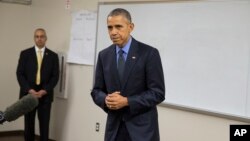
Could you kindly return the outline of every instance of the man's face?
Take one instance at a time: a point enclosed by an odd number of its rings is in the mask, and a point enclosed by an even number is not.
[[[107,25],[110,38],[113,42],[115,44],[119,46],[119,47],[123,47],[128,41],[131,33],[134,27],[134,25],[127,20],[124,16],[120,15],[116,16],[109,16],[107,19]]]
[[[38,31],[35,31],[34,35],[34,39],[36,46],[38,46],[40,48],[44,47],[47,39],[46,34],[45,32],[41,30],[36,30]]]

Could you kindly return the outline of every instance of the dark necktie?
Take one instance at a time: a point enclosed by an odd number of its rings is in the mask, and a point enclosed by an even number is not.
[[[118,67],[117,65],[118,69],[118,70],[120,81],[122,80],[124,70],[125,64],[125,60],[123,54],[124,52],[121,48],[118,52],[118,56],[119,54],[118,59]]]

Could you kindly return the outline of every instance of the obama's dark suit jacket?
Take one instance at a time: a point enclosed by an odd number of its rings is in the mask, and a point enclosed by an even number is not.
[[[94,102],[100,107],[108,114],[106,126],[105,137],[105,141],[114,141],[118,131],[119,125],[122,121],[124,122],[128,131],[132,141],[159,141],[158,114],[156,105],[163,101],[165,98],[165,89],[163,71],[160,56],[158,50],[154,48],[142,43],[137,41],[133,38],[128,54],[125,65],[123,80],[120,84],[117,68],[116,49],[115,45],[111,45],[111,46],[103,50],[99,53],[96,67],[95,80],[93,89],[91,93]],[[128,98],[129,106],[119,110],[110,110],[106,107],[105,102],[105,98],[107,94],[120,90],[122,95]]]

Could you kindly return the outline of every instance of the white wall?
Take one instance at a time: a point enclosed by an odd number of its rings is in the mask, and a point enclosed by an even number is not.
[[[4,110],[9,104],[14,102],[18,99],[19,95],[19,89],[18,84],[16,80],[16,67],[19,56],[20,51],[26,47],[31,46],[33,34],[30,27],[31,25],[31,10],[30,6],[18,5],[14,4],[0,3],[0,57],[1,55],[0,62],[0,66],[1,64],[0,71],[1,71],[0,76],[0,96],[1,94],[0,103],[0,110]],[[21,118],[15,122],[3,125],[0,125],[0,131],[22,129],[23,125],[22,123],[23,119]]]
[[[16,79],[15,72],[18,58],[21,50],[33,45],[33,32],[35,28],[42,27],[47,30],[48,38],[47,46],[55,51],[60,51],[67,52],[69,44],[71,20],[71,12],[82,9],[91,10],[97,10],[98,0],[71,0],[71,9],[66,11],[65,6],[66,0],[33,0],[31,6],[1,3],[0,4],[0,57],[1,70],[0,77],[0,93],[1,97],[0,102],[0,110],[2,110],[13,102],[17,100],[19,88]],[[104,112],[93,104],[90,94],[90,90],[92,86],[93,78],[93,66],[69,64],[68,95],[68,99],[63,99],[55,98],[53,105],[51,120],[51,138],[61,141],[78,141],[82,140],[97,141],[103,140],[106,116]],[[229,124],[239,124],[244,122],[236,121],[210,116],[183,111],[159,106],[159,118],[161,141],[211,141],[229,141]],[[0,125],[0,131],[7,131],[23,129],[23,118],[17,119],[17,121]],[[100,131],[95,133],[95,123],[100,122]],[[124,1],[122,0],[112,0],[115,1]]]

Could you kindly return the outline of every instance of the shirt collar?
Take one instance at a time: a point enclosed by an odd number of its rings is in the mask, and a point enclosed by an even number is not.
[[[131,36],[127,43],[122,49],[126,55],[127,53],[128,55],[128,52],[130,48],[132,40]],[[118,52],[121,48],[116,45],[116,53],[118,53]]]
[[[45,48],[46,47],[40,48],[42,49],[38,48],[35,44],[35,49],[37,53],[39,50],[43,52],[44,52]]]

